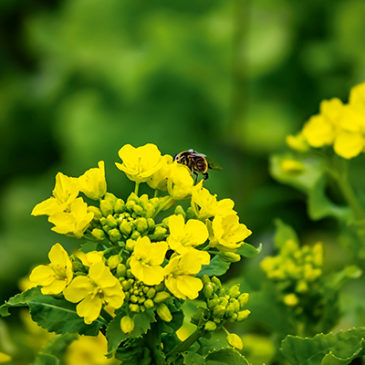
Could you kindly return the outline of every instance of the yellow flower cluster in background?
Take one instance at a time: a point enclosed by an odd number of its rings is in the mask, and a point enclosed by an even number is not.
[[[298,136],[288,136],[287,141],[290,147],[299,150],[305,150],[305,144],[315,148],[327,146],[333,146],[335,153],[344,158],[349,159],[356,157],[365,150],[365,82],[352,88],[348,103],[344,103],[337,98],[322,101],[320,108],[320,113],[312,116],[304,126]]]
[[[107,191],[103,161],[77,178],[58,173],[52,197],[36,205],[32,215],[49,215],[48,221],[54,224],[53,230],[59,233],[92,241],[96,248],[88,252],[78,251],[69,256],[59,243],[50,249],[48,265],[40,265],[33,269],[30,278],[34,285],[39,285],[43,294],[63,295],[64,299],[76,304],[76,312],[88,324],[94,322],[104,310],[113,317],[117,313],[124,313],[121,323],[121,329],[125,334],[134,330],[134,314],[153,309],[161,319],[168,322],[173,319],[168,305],[173,301],[197,298],[204,285],[198,274],[204,265],[209,265],[211,258],[215,256],[240,259],[240,255],[235,252],[252,232],[240,221],[231,199],[219,200],[203,186],[203,181],[195,185],[188,167],[178,163],[169,155],[162,155],[155,145],[147,144],[136,148],[130,145],[123,146],[118,153],[123,162],[115,164],[131,180],[135,182],[135,190],[124,200]],[[143,182],[151,188],[151,197],[147,194],[138,195],[139,187]],[[81,194],[99,203],[95,205],[87,205]],[[187,209],[175,204],[179,200],[186,200]]]

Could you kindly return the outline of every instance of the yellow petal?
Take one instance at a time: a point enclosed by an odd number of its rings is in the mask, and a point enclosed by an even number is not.
[[[76,307],[77,314],[81,317],[83,317],[86,324],[90,324],[94,321],[99,317],[102,306],[102,301],[101,299],[97,297],[87,296],[86,298],[79,303]]]
[[[91,283],[89,278],[85,276],[76,276],[72,281],[69,286],[65,289],[63,293],[66,300],[71,302],[76,303],[85,298],[93,289],[93,287]]]
[[[49,258],[51,263],[54,264],[62,266],[70,266],[71,264],[68,254],[62,246],[58,243],[57,243],[52,246],[48,255]]]
[[[39,265],[33,269],[30,275],[30,280],[34,283],[38,285],[48,285],[52,283],[55,279],[55,274],[54,272],[49,266],[45,265]]]
[[[199,293],[199,292],[203,287],[202,281],[198,278],[192,276],[186,275],[182,275],[176,278],[176,285],[177,289],[187,297],[190,299],[194,299],[198,297]]]
[[[2,363],[9,362],[11,359],[12,358],[8,355],[4,353],[0,352],[0,363]]]
[[[60,203],[58,200],[53,197],[50,198],[36,205],[33,209],[31,214],[35,216],[43,215],[47,215],[49,216],[61,212],[65,209],[65,205]]]
[[[334,128],[329,121],[325,119],[322,115],[314,115],[310,119],[305,125],[303,129],[303,134],[309,144],[313,147],[320,147],[331,144],[334,138]]]
[[[337,135],[335,140],[334,149],[337,154],[344,158],[349,159],[353,158],[360,154],[364,147],[364,138],[358,133],[342,132]]]
[[[77,196],[79,192],[77,179],[70,177],[66,176],[60,172],[56,175],[56,182],[55,187],[53,191],[53,195],[59,202],[64,203],[71,203]]]
[[[56,279],[50,285],[44,286],[42,287],[41,292],[46,295],[55,295],[60,293],[65,289],[66,285],[66,280],[62,280]]]
[[[198,220],[194,219],[189,219],[186,224],[186,228],[187,236],[185,240],[183,241],[185,245],[187,244],[192,246],[196,246],[204,243],[208,238],[208,231],[205,224],[202,222]]]
[[[101,261],[100,261],[91,265],[89,271],[89,276],[91,280],[97,284],[100,288],[104,288],[111,287],[115,286],[118,281],[118,279],[112,275],[109,268],[105,266],[105,264]]]

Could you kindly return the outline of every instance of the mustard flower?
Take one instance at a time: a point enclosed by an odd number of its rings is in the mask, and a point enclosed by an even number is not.
[[[90,267],[93,264],[101,261],[104,262],[104,258],[103,253],[102,251],[91,251],[87,253],[85,253],[81,251],[77,251],[75,254],[76,257],[79,258],[83,265],[86,266]]]
[[[105,172],[104,161],[98,161],[98,168],[92,168],[86,171],[83,175],[78,178],[79,190],[83,193],[89,198],[95,200],[101,199],[105,195],[107,187],[105,177]]]
[[[55,225],[52,229],[54,231],[61,234],[73,234],[75,237],[80,238],[82,237],[85,230],[86,230],[94,216],[94,213],[88,211],[87,205],[80,196],[71,203],[69,210],[65,212],[60,212],[56,214],[50,216],[48,220]]]
[[[163,241],[151,243],[149,237],[145,236],[143,237],[139,237],[135,243],[134,250],[130,258],[130,265],[132,274],[139,280],[148,285],[156,285],[162,282],[164,278],[164,269],[160,265],[163,263],[168,247],[167,243]]]
[[[165,268],[165,284],[169,291],[176,297],[182,299],[194,299],[198,297],[199,291],[203,288],[203,284],[200,278],[194,277],[201,269],[202,265],[207,265],[210,261],[209,253],[202,251],[192,249],[185,252],[181,255],[175,254],[172,255],[169,262]]]
[[[11,360],[11,356],[8,355],[2,352],[0,352],[0,363],[10,362],[9,361]]]
[[[208,238],[209,234],[205,224],[198,220],[194,219],[190,219],[185,223],[184,217],[181,215],[171,215],[168,220],[168,225],[170,233],[167,239],[167,243],[171,249],[181,254],[192,247],[197,246],[204,243]]]
[[[242,245],[244,239],[248,237],[252,232],[243,224],[239,223],[239,217],[235,214],[230,214],[225,216],[217,216],[213,219],[212,224],[212,235],[210,244],[212,247],[216,247],[222,250],[226,250],[230,251],[234,250],[238,248]]]
[[[35,216],[42,215],[47,215],[49,216],[65,211],[76,198],[79,193],[79,188],[78,184],[77,179],[65,175],[60,172],[56,175],[56,181],[55,186],[52,197],[36,205],[33,209],[31,214]]]
[[[202,187],[203,181],[193,187],[191,201],[192,207],[197,217],[201,219],[206,219],[212,217],[216,215],[226,215],[230,213],[234,213],[233,206],[234,208],[234,202],[230,199],[225,199],[217,201],[216,195],[212,195],[207,188]]]
[[[160,168],[147,180],[147,184],[153,189],[157,189],[162,191],[166,191],[167,189],[167,183],[170,172],[170,168],[173,161],[173,159],[171,155],[165,154],[167,155],[162,156],[162,163]]]
[[[79,276],[75,277],[63,293],[66,300],[75,303],[79,303],[76,307],[77,314],[81,317],[83,317],[86,324],[90,324],[97,319],[104,304],[116,309],[122,306],[124,301],[125,295],[120,283],[117,278],[113,276],[108,267],[101,261],[100,261],[90,265],[88,276]]]
[[[149,143],[143,146],[135,148],[129,144],[125,145],[119,150],[118,154],[122,161],[122,163],[116,163],[117,167],[126,174],[129,179],[138,183],[142,182],[146,182],[155,172],[159,170],[163,162],[161,154],[156,145]]]
[[[185,198],[191,194],[194,182],[189,169],[187,166],[175,162],[171,164],[170,169],[169,176],[167,184],[167,189],[169,194],[172,198],[176,200],[180,200]]]
[[[53,294],[53,295],[61,293],[71,281],[73,276],[72,263],[67,253],[59,243],[56,243],[51,249],[48,255],[50,262],[48,265],[39,265],[33,269],[30,275],[30,281],[38,285],[42,286],[41,291],[45,295],[49,294]]]

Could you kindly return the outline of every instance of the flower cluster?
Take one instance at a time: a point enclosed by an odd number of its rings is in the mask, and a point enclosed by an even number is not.
[[[232,262],[241,259],[237,252],[251,232],[239,219],[232,200],[228,199],[219,200],[203,186],[203,181],[195,185],[189,169],[185,166],[174,161],[171,155],[162,155],[155,145],[147,144],[137,148],[127,144],[118,152],[122,162],[115,165],[135,183],[135,191],[123,199],[107,191],[103,161],[99,162],[98,168],[90,169],[78,178],[69,177],[61,173],[57,174],[52,197],[38,204],[33,210],[32,215],[48,215],[50,222],[54,224],[53,231],[90,241],[93,245],[84,247],[70,256],[58,242],[53,246],[49,254],[50,263],[33,268],[30,279],[35,285],[39,285],[44,295],[61,295],[67,301],[76,304],[77,315],[84,319],[85,324],[91,324],[101,315],[106,314],[113,317],[117,314],[122,315],[119,328],[126,334],[134,330],[134,316],[145,311],[155,311],[162,320],[169,322],[172,318],[169,305],[179,303],[186,299],[196,299],[203,288],[206,293],[209,279],[206,275],[203,279],[198,275],[204,265],[208,265],[213,257],[226,257]],[[242,320],[248,312],[242,310],[244,299],[236,293],[225,293],[215,277],[216,288],[212,291],[211,296],[226,297],[218,308],[226,304],[224,311],[218,315],[216,307],[209,306],[210,321],[217,325],[226,320]],[[139,193],[140,183],[145,183],[155,191],[152,195]],[[94,205],[88,205],[81,194],[99,203]],[[185,208],[175,202],[183,199],[190,204]]]
[[[322,243],[318,243],[313,246],[304,246],[300,248],[297,242],[289,238],[281,248],[279,255],[274,257],[266,257],[261,263],[261,267],[269,279],[275,282],[281,294],[283,303],[290,307],[298,307],[301,311],[301,307],[309,291],[314,292],[314,285],[322,275],[323,255]]]
[[[337,98],[323,101],[320,106],[320,113],[311,117],[297,136],[289,136],[287,141],[289,145],[295,149],[305,150],[306,143],[315,148],[332,145],[336,153],[343,158],[350,159],[358,155],[365,150],[365,82],[352,88],[349,99],[349,103],[345,104]]]

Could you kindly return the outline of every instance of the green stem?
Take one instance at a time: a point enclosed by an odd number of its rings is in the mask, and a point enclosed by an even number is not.
[[[190,335],[187,339],[180,343],[167,354],[167,357],[169,357],[180,353],[185,351],[203,334],[204,330],[200,329],[197,329],[195,332]]]
[[[155,213],[153,217],[154,217],[162,210],[167,206],[173,201],[175,200],[171,197],[169,197],[158,209]]]
[[[135,188],[134,193],[138,196],[139,187],[140,183],[139,182],[135,182]]]

